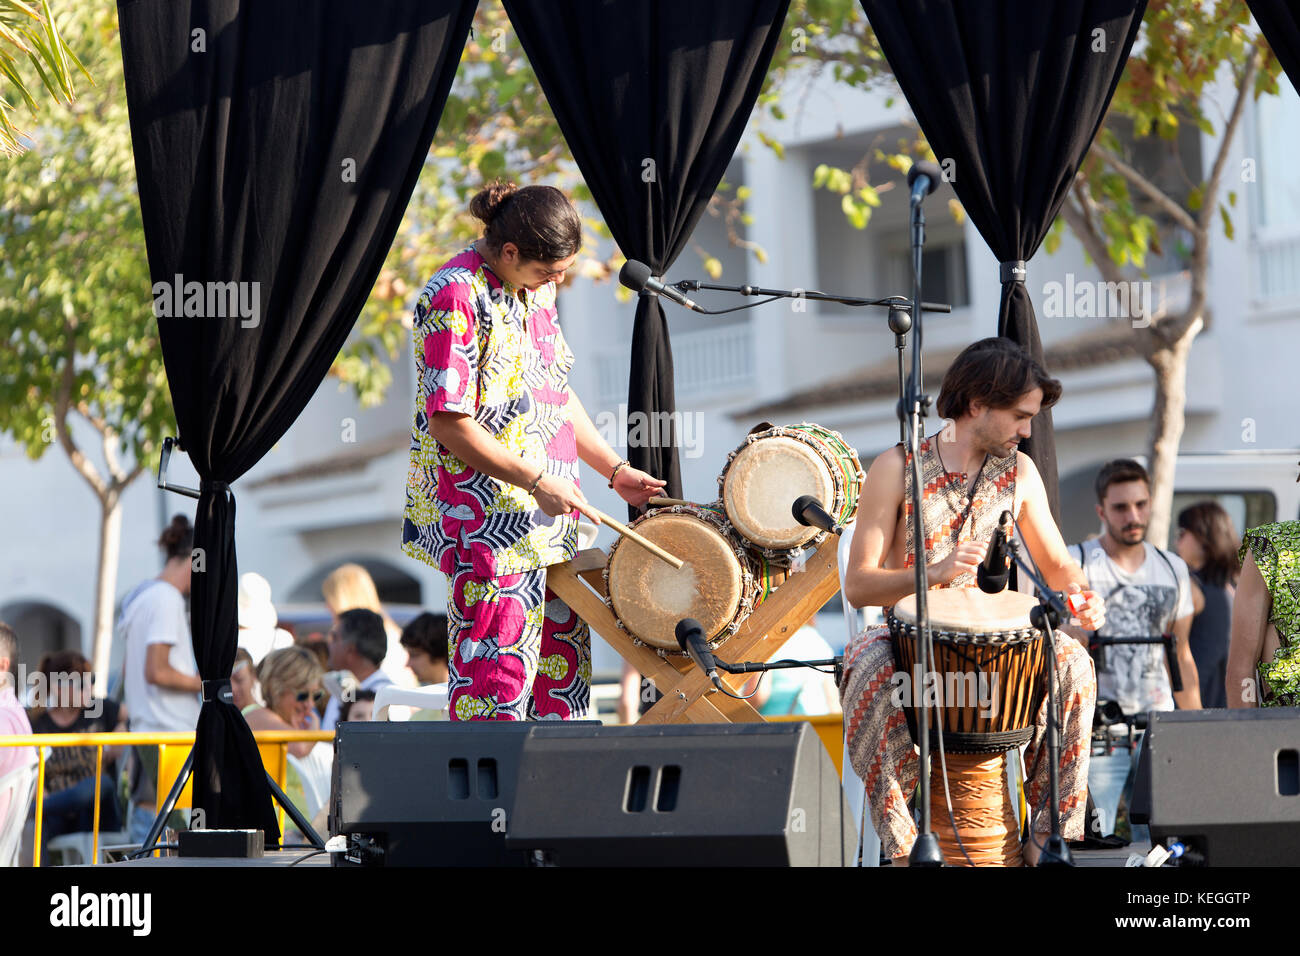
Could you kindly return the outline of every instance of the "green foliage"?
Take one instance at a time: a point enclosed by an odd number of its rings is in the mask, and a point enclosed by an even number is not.
[[[1173,146],[1184,123],[1192,125],[1201,135],[1216,136],[1221,130],[1225,115],[1205,99],[1207,88],[1229,68],[1239,87],[1252,46],[1260,42],[1258,31],[1251,28],[1248,6],[1233,0],[1151,0],[1147,7],[1140,34],[1112,100],[1099,143],[1106,152],[1129,164],[1133,163],[1115,126],[1130,121],[1136,141],[1158,139],[1170,143],[1169,154],[1177,157]],[[1094,213],[1090,217],[1106,243],[1109,256],[1118,265],[1132,264],[1141,270],[1148,251],[1160,250],[1162,233],[1172,235],[1175,222],[1171,215],[1143,196],[1136,203],[1129,191],[1129,181],[1106,155],[1093,151],[1085,161],[1080,177]],[[1214,155],[1205,155],[1201,169],[1181,170],[1190,186],[1184,194],[1164,193],[1166,199],[1196,218],[1203,210],[1209,192],[1222,184],[1210,182]],[[1252,90],[1254,96],[1276,94],[1279,66],[1271,53],[1263,60]],[[1227,208],[1218,203],[1223,234],[1231,240],[1236,234]],[[1176,253],[1190,252],[1181,240],[1173,242]],[[1228,193],[1228,206],[1235,206],[1236,193]]]
[[[139,461],[150,457],[160,438],[174,427],[152,303],[131,146],[115,12],[112,4],[87,4],[70,14],[64,26],[67,42],[97,79],[97,87],[64,110],[51,112],[33,133],[31,149],[7,161],[0,215],[0,433],[11,434],[32,458],[40,458],[53,439],[53,422],[66,375],[70,377],[69,409],[119,435],[120,449]]]
[[[38,113],[40,106],[31,91],[33,73],[48,95],[57,102],[71,103],[75,100],[74,69],[93,83],[90,75],[65,40],[48,0],[41,0],[35,4],[19,0],[0,0],[0,78],[5,81],[0,84],[0,153],[17,154],[23,151],[23,133],[14,123],[14,108],[4,90],[10,86],[31,113]]]
[[[1218,109],[1204,100],[1208,85],[1230,68],[1240,84],[1249,51],[1261,38],[1251,26],[1249,8],[1238,0],[1150,0],[1137,39],[1095,144],[1130,165],[1133,161],[1120,130],[1128,127],[1138,140],[1157,139],[1174,151],[1180,131],[1186,123],[1213,137],[1223,124]],[[794,0],[759,104],[773,119],[783,118],[807,77],[829,70],[837,81],[859,89],[889,89],[895,82],[857,0]],[[1173,219],[1146,195],[1134,196],[1129,178],[1095,148],[1085,160],[1078,177],[1086,201],[1081,204],[1110,258],[1116,265],[1145,269],[1148,254],[1162,250],[1162,233],[1176,252],[1187,246],[1173,231]],[[855,227],[862,228],[869,222],[871,204],[855,192],[866,185],[866,159],[851,171],[822,164],[815,168],[812,185],[841,195],[844,214]],[[905,173],[915,156],[933,156],[919,131],[915,140],[872,152],[875,161]],[[1210,160],[1202,170],[1183,170],[1192,182],[1185,196],[1166,196],[1195,216],[1206,202]],[[1254,79],[1253,96],[1277,94],[1280,66],[1269,52]],[[1063,225],[1058,219],[1044,243],[1050,253],[1059,248]],[[1233,220],[1225,207],[1218,216],[1226,236],[1233,238]],[[1236,194],[1228,193],[1228,207],[1235,207]],[[954,218],[962,218],[960,206],[954,203]]]

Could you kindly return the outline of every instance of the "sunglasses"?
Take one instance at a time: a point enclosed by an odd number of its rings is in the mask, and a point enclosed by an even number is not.
[[[295,698],[298,703],[302,703],[310,699],[314,702],[318,702],[322,700],[325,695],[323,690],[318,690],[314,691],[304,691],[297,694]]]

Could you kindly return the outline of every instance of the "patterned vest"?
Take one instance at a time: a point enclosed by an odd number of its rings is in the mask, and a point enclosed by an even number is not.
[[[926,536],[927,562],[931,564],[948,556],[962,540],[989,540],[1003,511],[1015,512],[1016,453],[1004,458],[986,457],[971,500],[965,498],[971,476],[963,472],[947,472],[933,446],[939,436],[932,436],[923,440],[920,448],[921,460],[922,515]],[[907,454],[905,468],[905,499],[906,543],[905,568],[915,565],[915,541],[911,522],[913,505],[910,494],[911,455]],[[945,587],[976,587],[977,583],[974,572],[963,572]]]

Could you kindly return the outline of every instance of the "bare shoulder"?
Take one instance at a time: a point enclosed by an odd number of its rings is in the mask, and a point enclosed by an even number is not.
[[[1039,472],[1032,459],[1023,452],[1017,451],[1016,495],[1019,508],[1018,518],[1032,522],[1042,519],[1050,520],[1050,511],[1047,500],[1046,490]]]
[[[274,730],[291,729],[274,711],[267,707],[262,706],[246,714],[246,721],[252,729]]]
[[[894,445],[875,457],[868,469],[868,473],[876,473],[888,476],[902,474],[906,459],[904,450],[901,445]]]
[[[901,503],[903,496],[903,480],[906,457],[902,447],[896,445],[879,454],[871,463],[867,472],[865,485],[872,495]]]
[[[1017,451],[1017,471],[1016,478],[1017,482],[1025,481],[1031,486],[1042,487],[1041,475],[1033,461],[1028,455],[1021,451]]]

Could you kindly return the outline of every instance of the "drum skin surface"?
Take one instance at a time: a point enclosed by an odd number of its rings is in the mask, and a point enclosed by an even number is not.
[[[791,510],[792,502],[802,495],[809,494],[826,503],[832,502],[835,490],[831,477],[820,457],[806,444],[785,436],[778,436],[744,446],[737,454],[729,469],[723,491],[728,515],[737,531],[748,540],[763,547],[782,549],[800,547],[817,533],[817,529],[800,524],[794,520]]]
[[[926,591],[927,605],[932,631],[962,632],[975,634],[1023,630],[1030,627],[1030,610],[1039,603],[1033,596],[1008,590],[989,595],[975,588],[941,588]],[[909,594],[893,605],[893,613],[900,620],[910,625],[916,625],[916,594]]]
[[[740,609],[746,590],[741,564],[734,551],[734,544],[712,525],[688,513],[659,512],[638,519],[633,526],[643,536],[682,559],[686,564],[678,570],[634,543],[621,540],[612,551],[607,569],[609,596],[613,611],[628,631],[647,644],[665,650],[678,651],[675,630],[677,621],[690,616],[701,622],[706,638],[713,641],[731,624]]]
[[[743,538],[751,550],[761,554],[767,561],[789,566],[800,549],[817,547],[826,538],[826,532],[800,524],[792,515],[792,504],[804,494],[816,498],[838,524],[845,524],[856,515],[859,493],[865,477],[856,451],[845,442],[842,435],[812,423],[804,422],[792,425],[761,424],[752,429],[742,444],[730,453],[718,481],[720,499],[733,530]]]

